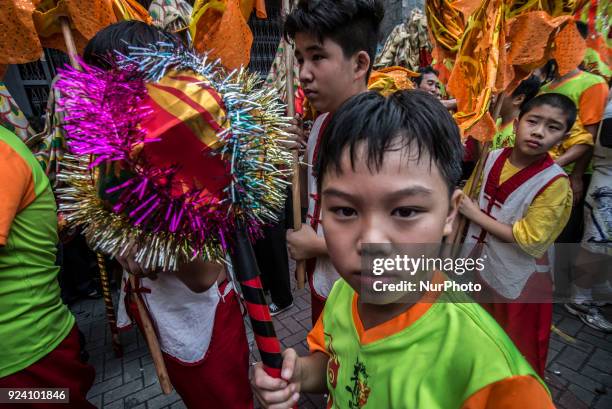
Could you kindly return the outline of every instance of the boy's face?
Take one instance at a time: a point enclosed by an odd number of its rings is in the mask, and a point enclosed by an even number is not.
[[[362,271],[363,245],[368,243],[379,244],[441,243],[443,238],[451,233],[460,193],[457,189],[450,199],[447,184],[434,162],[430,167],[429,154],[423,153],[419,161],[416,157],[416,147],[409,152],[398,150],[387,152],[380,170],[371,172],[365,163],[362,145],[357,150],[354,171],[351,167],[348,149],[344,152],[341,162],[340,172],[328,171],[323,177],[321,189],[322,195],[322,223],[328,251],[332,262],[341,276],[360,294],[362,286],[370,285],[371,274]]]
[[[333,112],[346,100],[360,91],[365,85],[365,78],[369,64],[369,58],[364,51],[357,53],[351,57],[345,57],[340,45],[326,37],[322,43],[315,37],[306,33],[297,33],[295,37],[295,53],[299,66],[299,78],[305,94],[314,107],[320,112]],[[362,60],[367,57],[367,64]]]
[[[431,94],[438,98],[440,97],[439,78],[433,73],[425,73],[418,88]]]
[[[547,152],[564,138],[570,130],[566,128],[567,115],[559,108],[553,107],[549,105],[541,105],[532,109],[521,117],[516,128],[516,136],[515,147],[523,154],[529,156],[536,156],[541,155]]]

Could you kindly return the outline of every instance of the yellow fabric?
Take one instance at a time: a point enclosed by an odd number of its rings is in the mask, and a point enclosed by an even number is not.
[[[522,250],[535,258],[541,257],[554,242],[565,226],[569,218],[572,207],[572,191],[568,179],[564,177],[554,181],[539,194],[530,205],[525,216],[512,225],[513,235],[515,240]],[[520,170],[507,160],[500,176],[500,184],[506,181]],[[473,182],[473,173],[464,189],[466,193]],[[482,183],[482,177],[478,182],[478,192]]]
[[[418,76],[418,74],[405,68],[397,66],[392,66],[373,71],[368,82],[368,90],[377,91],[383,95],[387,96],[396,91],[401,90],[414,89],[414,86],[410,78]]]
[[[569,218],[572,207],[572,192],[568,178],[563,177],[557,179],[548,186],[534,199],[523,218],[514,223],[512,227],[514,238],[521,249],[535,258],[542,257],[547,250],[554,242],[565,226]],[[503,183],[520,170],[507,160],[503,167],[499,183]]]
[[[226,113],[217,100],[216,92],[209,89],[202,89],[201,84],[207,80],[196,73],[185,71],[179,73],[171,71],[158,82],[146,85],[150,97],[163,109],[172,116],[183,122],[201,142],[214,149],[220,148],[223,144],[218,134],[205,119],[202,112],[206,112],[219,127],[225,129],[229,128],[229,123],[226,119]]]
[[[562,143],[554,146],[549,152],[554,161],[557,159],[573,146],[583,144],[591,146],[594,146],[594,142],[592,134],[585,130],[583,126],[581,125],[579,120],[576,121],[570,132],[570,135],[562,141]]]
[[[199,52],[207,52],[211,60],[220,59],[221,64],[228,70],[238,69],[242,66],[247,66],[249,62],[253,36],[240,8],[240,0],[198,0],[195,4],[189,29],[194,47]]]

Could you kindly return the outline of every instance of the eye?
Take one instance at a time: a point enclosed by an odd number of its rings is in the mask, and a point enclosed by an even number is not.
[[[395,209],[394,209],[392,213],[392,216],[394,216],[402,218],[409,218],[414,217],[417,213],[418,215],[419,211],[413,208],[407,207],[400,207]]]
[[[561,128],[556,126],[549,126],[549,129],[554,132],[557,132],[561,130]]]
[[[334,207],[330,209],[335,215],[341,218],[348,218],[353,217],[357,215],[357,213],[353,208],[347,207]]]
[[[301,58],[297,58],[298,65],[301,65],[299,66],[303,65],[304,59],[300,57]]]
[[[314,61],[318,61],[324,58],[322,57],[324,56],[317,54],[316,54],[312,56],[312,60]]]
[[[533,119],[528,119],[527,121],[528,123],[533,125],[537,124],[537,121]]]

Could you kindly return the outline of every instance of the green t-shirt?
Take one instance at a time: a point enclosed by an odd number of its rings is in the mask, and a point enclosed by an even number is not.
[[[74,317],[61,300],[57,277],[59,269],[55,264],[57,237],[57,218],[55,200],[47,177],[35,158],[23,142],[7,129],[0,127],[0,378],[15,373],[38,361],[52,351],[68,335],[75,323]]]
[[[356,303],[355,291],[341,278],[335,284],[327,300],[322,316],[322,327],[324,350],[329,356],[327,371],[327,382],[329,393],[328,407],[339,408],[414,408],[443,409],[460,408],[465,401],[487,386],[517,377],[524,377],[537,385],[538,399],[551,404],[537,407],[552,407],[546,387],[495,320],[477,304],[472,302],[448,302],[453,301],[470,301],[462,294],[443,294],[445,302],[440,299],[422,312],[418,312],[414,322],[408,323],[410,315],[394,319],[406,323],[385,335],[384,325],[377,329],[378,336],[366,341],[362,337],[353,317]],[[418,308],[427,308],[420,304]]]
[[[499,120],[497,126],[498,130],[494,136],[492,144],[491,150],[501,149],[507,147],[513,147],[515,142],[515,136],[513,122],[510,122],[504,126],[501,125],[501,120]]]

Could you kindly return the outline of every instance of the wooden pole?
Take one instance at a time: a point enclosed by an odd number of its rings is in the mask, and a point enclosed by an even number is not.
[[[168,375],[157,336],[147,312],[142,302],[136,293],[132,292],[133,299],[138,308],[138,312],[143,329],[143,332],[153,360],[158,378],[163,392],[167,395],[171,393],[173,388]],[[78,55],[67,17],[60,17],[60,21],[64,38],[71,64],[74,68],[80,70],[81,68],[76,57]],[[130,282],[133,290],[136,288],[136,280],[134,276],[130,274]]]
[[[59,17],[59,19],[62,29],[63,34],[71,65],[76,69],[80,70],[81,68],[76,57],[78,54],[72,33],[70,28],[69,21],[67,17]]]
[[[104,256],[100,253],[96,253],[98,264],[101,284],[106,310],[107,321],[111,331],[111,333],[113,348],[116,357],[121,357],[123,354],[122,346],[120,341],[119,332],[116,323],[116,317],[110,289],[109,277],[108,276],[105,264]]]
[[[136,304],[145,339],[149,348],[154,364],[159,382],[163,393],[167,395],[171,393],[173,388],[169,378],[159,343],[153,325],[147,312],[141,300],[136,291],[136,277],[130,273],[129,277],[131,289],[131,295],[134,303]]]
[[[301,214],[300,185],[300,167],[298,150],[294,150],[292,166],[293,170],[292,185],[293,221],[294,231],[299,231],[302,225]],[[284,49],[284,61],[286,69],[286,93],[288,114],[291,118],[295,116],[294,84],[294,54],[292,46],[288,41]],[[300,289],[304,288],[305,282],[305,261],[301,260],[296,262],[296,272],[297,288]],[[282,12],[283,18],[287,16],[290,10],[290,0],[282,0]]]

